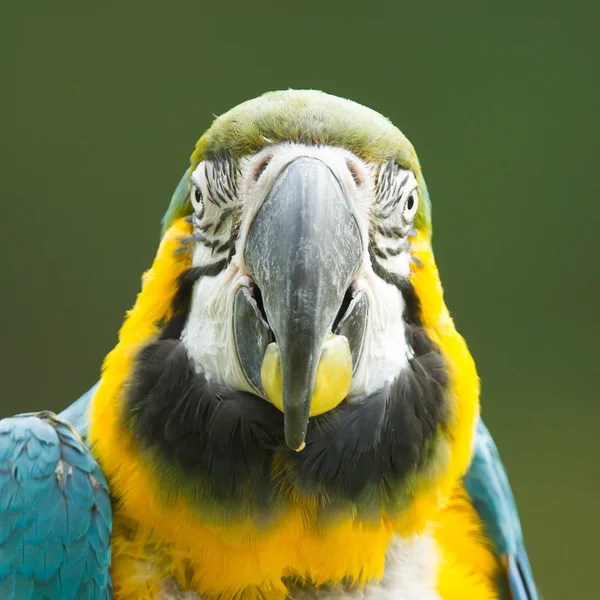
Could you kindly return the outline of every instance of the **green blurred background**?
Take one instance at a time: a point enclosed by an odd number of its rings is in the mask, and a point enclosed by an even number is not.
[[[113,345],[125,310],[131,306],[157,246],[159,221],[196,140],[216,115],[269,89],[316,88],[357,100],[390,117],[414,142],[425,171],[434,206],[434,245],[450,308],[477,361],[483,385],[483,413],[501,449],[517,497],[533,568],[547,599],[597,598],[599,465],[598,326],[600,187],[597,144],[600,132],[598,9],[596,1],[563,3],[555,0],[488,2],[304,2],[300,3],[222,2],[182,4],[151,1],[108,9],[105,3],[84,3],[70,9],[29,2],[0,8],[3,71],[0,182],[3,208],[0,222],[2,374],[0,416],[33,409],[62,409],[97,379],[102,358]]]

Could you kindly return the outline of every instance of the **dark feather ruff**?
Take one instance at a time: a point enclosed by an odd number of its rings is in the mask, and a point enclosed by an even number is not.
[[[394,513],[407,498],[407,484],[427,464],[434,451],[439,429],[445,426],[447,415],[445,393],[447,375],[443,358],[420,325],[418,299],[408,280],[389,282],[398,285],[405,298],[408,341],[414,353],[407,370],[392,383],[366,397],[343,402],[333,410],[310,420],[305,449],[298,453],[291,451],[284,443],[282,413],[262,398],[212,382],[196,371],[179,336],[192,287],[189,282],[199,273],[191,271],[182,276],[172,323],[165,324],[161,336],[141,349],[128,387],[124,418],[141,448],[155,454],[166,471],[176,473],[174,484],[186,490],[192,484],[194,497],[204,506],[219,507],[224,518],[252,514],[266,516],[283,503],[290,493],[317,500],[323,508],[350,505],[366,513],[380,514],[382,509]]]

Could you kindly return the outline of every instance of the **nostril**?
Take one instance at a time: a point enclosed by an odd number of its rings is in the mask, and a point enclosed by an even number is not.
[[[359,174],[358,170],[356,166],[351,160],[347,159],[346,161],[346,165],[357,187],[360,187],[362,184],[362,180]]]
[[[255,182],[259,180],[261,176],[268,166],[272,159],[272,155],[269,155],[264,158],[259,164],[256,168],[254,172],[254,180]]]
[[[332,326],[332,332],[336,331],[341,321],[347,312],[350,305],[352,301],[354,295],[354,291],[351,285],[347,290],[345,294],[340,308],[336,316]]]

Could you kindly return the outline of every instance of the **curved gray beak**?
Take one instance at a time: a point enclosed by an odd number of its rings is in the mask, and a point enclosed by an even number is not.
[[[349,285],[361,262],[363,252],[359,228],[349,204],[335,176],[325,163],[313,157],[299,157],[283,168],[250,227],[244,255],[247,266],[261,293],[266,317],[279,348],[281,363],[286,444],[297,451],[304,445],[315,378],[324,339],[339,313]]]

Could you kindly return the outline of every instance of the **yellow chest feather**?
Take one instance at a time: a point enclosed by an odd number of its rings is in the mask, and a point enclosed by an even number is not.
[[[150,529],[116,511],[113,540],[113,575],[117,598],[153,598],[167,578],[175,578],[182,589],[194,590],[204,597],[235,598],[242,589],[244,599],[263,598],[282,599],[286,597],[286,587],[282,579],[307,579],[317,584],[326,582],[336,584],[348,577],[362,585],[370,578],[380,578],[383,574],[386,549],[392,536],[391,528],[385,526],[369,527],[354,525],[350,522],[342,523],[322,533],[312,532],[305,527],[302,513],[290,514],[269,531],[258,533],[245,526],[232,527],[219,532],[207,528],[194,521],[180,521],[176,514]],[[141,585],[147,595],[139,596]]]
[[[437,600],[496,600],[495,582],[500,566],[483,538],[478,518],[461,488],[457,490],[447,508],[440,513],[438,521],[421,534],[423,543],[418,541],[419,536],[399,540],[385,525],[371,529],[345,523],[317,534],[309,532],[291,517],[270,533],[258,537],[238,538],[241,532],[229,532],[230,539],[219,537],[193,523],[170,523],[174,530],[181,527],[182,537],[165,539],[163,530],[151,530],[116,510],[113,543],[113,574],[116,600],[147,600],[177,598],[164,592],[170,582],[183,592],[194,592],[201,598],[233,598],[279,600],[295,597],[294,588],[302,589],[302,581],[310,581],[310,587],[326,582],[328,588],[319,592],[319,599],[340,598],[340,591],[332,592],[330,585],[353,580],[358,587],[343,592],[341,597],[351,598]],[[397,559],[390,558],[389,547],[406,547],[405,555]]]
[[[262,530],[250,523],[220,525],[203,521],[183,497],[165,497],[164,488],[153,474],[149,460],[123,427],[121,417],[122,393],[138,347],[157,333],[157,324],[169,317],[177,277],[190,265],[190,256],[178,253],[182,238],[190,233],[190,225],[182,218],[166,233],[152,268],[145,276],[143,290],[121,330],[119,343],[106,359],[102,379],[92,406],[90,436],[94,451],[114,493],[113,575],[116,600],[167,600],[164,590],[165,580],[175,580],[182,590],[192,590],[204,599],[233,600],[282,600],[288,596],[288,582],[309,581],[314,585],[355,584],[360,589],[369,584],[369,592],[358,591],[356,597],[371,600],[476,600],[494,600],[491,582],[498,566],[479,535],[465,535],[479,527],[472,510],[463,501],[441,510],[442,501],[449,497],[469,463],[473,425],[478,413],[478,384],[474,366],[465,344],[455,330],[444,305],[430,246],[425,238],[412,242],[423,268],[411,278],[419,297],[429,299],[422,306],[423,319],[430,335],[447,357],[455,404],[447,467],[420,487],[411,506],[396,521],[383,518],[377,524],[360,523],[354,515],[320,530],[315,525],[316,507],[293,502],[279,521]],[[416,540],[431,531],[430,552],[422,559],[431,579],[427,596],[402,593],[421,576],[418,570],[384,589],[392,567],[386,565],[386,553],[393,540]],[[356,593],[337,592],[330,598],[351,597]],[[327,600],[327,594],[319,592],[319,600]],[[409,561],[410,554],[400,560]]]

